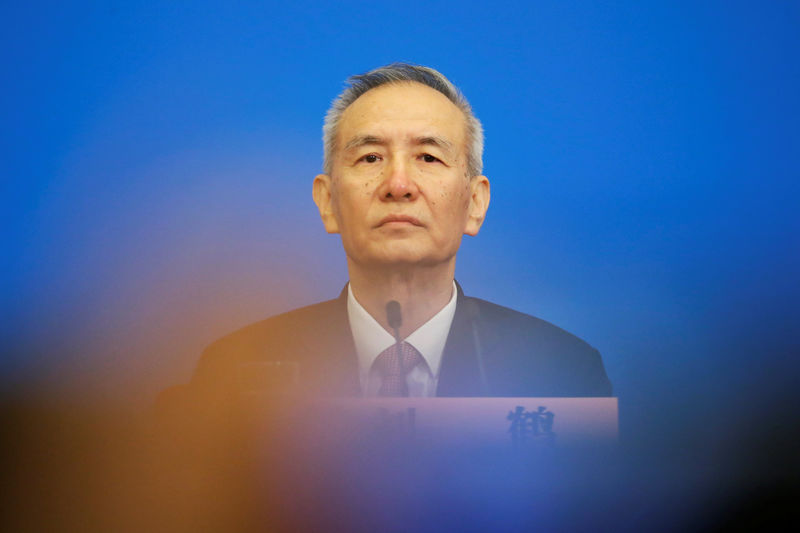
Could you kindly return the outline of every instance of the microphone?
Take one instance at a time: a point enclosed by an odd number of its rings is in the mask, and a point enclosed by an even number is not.
[[[481,390],[483,397],[488,397],[490,391],[488,381],[485,370],[483,358],[482,347],[477,327],[477,322],[480,312],[478,305],[474,300],[465,298],[465,306],[466,314],[470,322],[478,367]]]
[[[392,300],[386,303],[386,309],[387,323],[394,332],[394,336],[398,344],[401,342],[399,334],[399,328],[402,324],[401,304],[395,300]]]

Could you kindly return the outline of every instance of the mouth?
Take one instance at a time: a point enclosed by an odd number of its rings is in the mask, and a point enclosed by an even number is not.
[[[419,220],[414,217],[406,215],[388,215],[379,221],[376,227],[391,226],[417,226],[422,227],[423,225]]]

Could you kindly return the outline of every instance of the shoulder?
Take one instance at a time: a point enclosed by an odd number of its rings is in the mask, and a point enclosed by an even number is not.
[[[334,299],[285,312],[247,325],[212,342],[204,351],[198,363],[192,381],[198,383],[208,380],[216,381],[233,367],[246,362],[265,360],[273,358],[291,360],[303,351],[304,343],[318,332],[326,329],[341,312],[339,299]]]
[[[468,315],[472,319],[483,347],[486,362],[494,372],[497,384],[505,384],[508,395],[547,396],[611,396],[612,390],[600,354],[596,349],[579,337],[543,319],[477,298],[464,297],[464,304]]]
[[[577,336],[549,322],[534,316],[524,313],[481,299],[470,297],[464,297],[467,312],[472,314],[477,323],[484,329],[494,330],[499,335],[505,336],[512,334],[516,337],[522,336],[527,341],[534,340],[538,343],[551,343],[578,350],[594,350],[594,348]]]
[[[245,326],[216,340],[205,351],[212,351],[229,348],[246,348],[250,346],[261,346],[266,341],[276,342],[296,338],[298,330],[315,327],[323,327],[329,318],[339,312],[339,299],[334,299],[284,312]]]

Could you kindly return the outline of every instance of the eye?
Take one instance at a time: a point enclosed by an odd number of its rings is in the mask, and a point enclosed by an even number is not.
[[[440,162],[440,160],[434,156],[431,155],[426,153],[421,156],[422,160],[428,163]]]
[[[376,154],[368,154],[366,155],[361,157],[358,161],[363,161],[367,163],[374,163],[379,161],[381,157]]]

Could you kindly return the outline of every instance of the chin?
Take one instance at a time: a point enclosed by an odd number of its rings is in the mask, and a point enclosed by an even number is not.
[[[384,267],[421,266],[434,266],[449,262],[455,256],[455,252],[451,253],[442,253],[446,251],[430,243],[419,243],[399,239],[389,243],[381,243],[375,246],[365,246],[351,254],[346,254],[358,263],[366,266],[378,268]]]
[[[410,251],[396,250],[390,253],[386,253],[372,258],[370,262],[376,266],[391,267],[427,267],[440,265],[449,261],[451,257],[444,257],[440,255]]]

